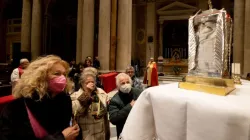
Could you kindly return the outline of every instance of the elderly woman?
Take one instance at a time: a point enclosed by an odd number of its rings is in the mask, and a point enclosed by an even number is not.
[[[72,103],[70,97],[67,93],[69,84],[67,82],[66,76],[68,72],[69,68],[68,64],[60,58],[56,56],[50,55],[36,60],[29,65],[29,66],[24,72],[21,78],[13,90],[13,94],[16,99],[5,107],[0,117],[0,139],[4,140],[70,140],[74,139],[78,136],[79,132],[79,125],[70,126],[70,122],[72,114]]]
[[[96,68],[92,67],[88,67],[84,69],[83,72],[84,73],[89,72],[93,73],[96,77],[96,86],[103,89],[103,85],[102,85],[101,81],[98,76],[98,72]]]
[[[135,72],[134,67],[131,66],[127,67],[126,72],[126,74],[127,74],[131,77],[132,81],[132,87],[137,88],[143,90],[144,88],[142,83],[139,78],[138,79],[135,75]]]
[[[80,79],[81,87],[78,91],[72,94],[71,94],[73,113],[75,117],[76,122],[79,124],[82,130],[83,139],[86,140],[109,140],[110,137],[109,132],[109,124],[107,114],[107,105],[108,95],[101,89],[96,87],[95,84],[95,78],[96,78],[94,74],[90,72],[86,72],[81,75]]]

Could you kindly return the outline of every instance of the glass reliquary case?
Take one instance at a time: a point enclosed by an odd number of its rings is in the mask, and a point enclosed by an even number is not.
[[[184,88],[184,89],[200,91],[220,95],[226,95],[235,89],[234,82],[231,78],[230,66],[231,62],[230,62],[232,38],[232,20],[231,18],[224,9],[220,10],[215,9],[211,9],[202,12],[190,17],[189,22],[189,43],[188,74],[183,82],[179,82],[179,88]]]

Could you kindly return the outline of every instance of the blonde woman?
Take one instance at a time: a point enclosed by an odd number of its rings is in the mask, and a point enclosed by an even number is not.
[[[108,95],[102,89],[98,88],[96,88],[95,81],[95,75],[91,72],[86,72],[81,75],[80,79],[81,87],[78,91],[72,94],[71,95],[73,112],[75,117],[76,122],[79,124],[82,130],[83,140],[108,140],[110,139],[109,128],[109,123],[107,117],[107,105]]]
[[[30,64],[28,68],[24,72],[21,78],[13,90],[13,94],[16,99],[5,107],[0,117],[0,140],[5,140],[71,140],[76,138],[79,133],[79,125],[69,126],[72,114],[72,103],[70,98],[67,93],[69,84],[67,82],[66,76],[68,72],[69,68],[68,64],[60,58],[56,56],[50,55],[48,56],[39,58]]]

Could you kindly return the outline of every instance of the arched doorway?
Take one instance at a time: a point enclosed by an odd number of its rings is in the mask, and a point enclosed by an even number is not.
[[[71,1],[65,0],[60,0],[52,2],[49,5],[49,9],[46,14],[45,12],[44,29],[44,41],[43,50],[45,54],[54,54],[59,56],[68,61],[75,59],[76,55],[76,41],[77,19],[77,4],[78,4],[77,0],[69,0]]]

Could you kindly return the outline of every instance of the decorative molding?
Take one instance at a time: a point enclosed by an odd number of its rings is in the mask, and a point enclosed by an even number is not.
[[[144,29],[138,29],[136,35],[136,40],[137,44],[141,44],[145,43],[145,38],[146,34]]]
[[[192,15],[193,15],[194,12],[198,10],[198,8],[191,5],[186,4],[181,2],[176,1],[172,3],[161,8],[157,10],[157,14],[159,15],[159,21],[160,23],[166,20],[180,20],[187,19]]]

